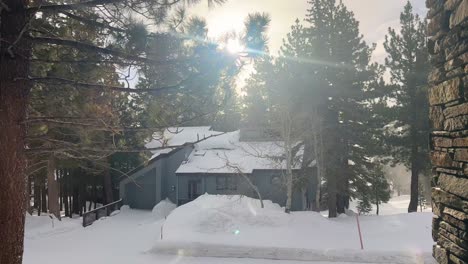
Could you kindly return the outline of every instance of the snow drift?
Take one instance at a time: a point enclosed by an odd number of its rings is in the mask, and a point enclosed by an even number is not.
[[[157,242],[153,251],[161,253],[170,253],[172,248],[178,250],[171,252],[178,255],[183,248],[186,255],[195,251],[194,256],[203,256],[203,251],[209,256],[216,256],[230,248],[242,255],[254,258],[256,254],[265,259],[265,254],[270,255],[280,254],[284,257],[291,253],[288,250],[306,250],[299,254],[317,256],[317,252],[329,252],[322,256],[323,260],[334,260],[333,256],[345,255],[363,261],[359,256],[389,256],[396,263],[408,263],[408,259],[419,259],[430,254],[432,247],[432,241],[430,233],[431,217],[427,213],[404,214],[388,216],[364,216],[360,218],[364,242],[365,252],[360,251],[360,247],[355,217],[343,215],[335,219],[328,219],[316,212],[294,212],[290,214],[284,213],[284,209],[270,201],[264,201],[266,208],[261,208],[258,200],[243,196],[237,196],[212,195],[204,194],[197,199],[174,210],[169,216],[164,225],[164,241]],[[251,254],[241,249],[247,249],[256,248]],[[318,260],[317,259],[300,259],[296,260]],[[262,250],[270,253],[260,254]],[[233,257],[229,252],[225,252],[229,256]]]
[[[166,199],[161,201],[156,205],[154,206],[152,210],[152,214],[155,219],[163,219],[167,217],[177,206],[173,203],[167,198]]]

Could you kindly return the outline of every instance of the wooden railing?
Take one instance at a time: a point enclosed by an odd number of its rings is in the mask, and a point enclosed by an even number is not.
[[[83,224],[82,222],[83,227],[85,227],[91,225],[92,223],[100,218],[108,216],[115,210],[119,210],[122,205],[122,199],[119,200],[108,204],[107,204],[93,210],[87,212],[82,214],[83,220]]]

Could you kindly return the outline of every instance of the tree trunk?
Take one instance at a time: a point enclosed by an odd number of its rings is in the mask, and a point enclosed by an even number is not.
[[[417,212],[419,191],[419,172],[417,168],[416,162],[412,162],[411,175],[411,185],[410,190],[411,192],[410,197],[410,201],[409,205],[408,210],[409,213],[413,212]]]
[[[334,111],[327,109],[325,111],[326,115],[325,116],[324,121],[327,126],[323,129],[328,132],[323,135],[324,141],[323,145],[324,151],[324,165],[326,174],[322,176],[327,178],[327,201],[329,213],[329,218],[333,218],[337,217],[337,194],[338,190],[337,181],[337,166],[339,166],[341,160],[337,150],[336,142],[338,137],[335,135],[338,122],[337,121],[338,116]]]
[[[58,195],[59,199],[60,209],[58,210],[62,211],[64,210],[64,206],[63,191],[64,187],[63,178],[63,169],[59,169],[61,170],[57,170],[57,178],[59,189]]]
[[[75,178],[77,177],[74,177],[72,184],[73,191],[72,198],[72,203],[73,211],[72,209],[73,214],[79,214],[80,212],[79,192],[79,186],[78,188]],[[75,174],[74,176],[76,176]]]
[[[105,198],[104,204],[108,204],[113,202],[114,201],[113,192],[113,187],[112,180],[109,167],[112,166],[111,165],[109,161],[107,165],[108,167],[106,168],[104,168],[103,179],[104,180],[103,183]]]
[[[26,116],[26,111],[29,89],[29,84],[25,79],[29,73],[30,45],[26,38],[19,38],[20,33],[27,22],[27,15],[24,9],[27,2],[15,0],[2,0],[0,15],[0,128],[0,236],[0,263],[17,264],[22,262],[23,249],[27,178],[25,170],[26,166],[24,150],[26,131],[24,123]],[[6,7],[11,11],[7,12]]]
[[[70,206],[68,196],[68,171],[66,168],[63,172],[62,179],[62,198],[64,207],[65,215],[69,217],[71,214]]]
[[[58,186],[58,182],[56,178],[55,169],[55,159],[52,155],[48,160],[47,171],[48,201],[48,205],[49,213],[54,215],[57,219],[61,220],[60,212],[59,197]]]
[[[322,135],[322,125],[321,120],[318,114],[318,110],[314,108],[312,119],[313,117],[312,124],[313,142],[314,146],[313,146],[315,158],[316,178],[315,195],[313,207],[314,211],[319,212],[321,207],[320,201],[321,195],[321,184],[323,172],[323,147],[322,142],[323,144]]]
[[[40,177],[42,178],[41,181],[41,212],[47,213],[47,193],[46,186],[45,177]]]
[[[37,174],[34,178],[34,207],[37,211],[38,213],[40,212],[41,194],[41,190],[38,177]]]
[[[290,213],[292,205],[293,185],[292,164],[292,148],[290,140],[290,134],[288,131],[288,133],[285,139],[286,161],[286,178],[287,176],[286,189],[287,198],[286,202],[285,211],[286,213]]]
[[[26,203],[25,205],[29,214],[32,215],[33,211],[33,207],[31,205],[32,186],[32,182],[33,178],[31,175],[29,178],[28,176],[27,195],[28,195],[26,200],[25,203]]]
[[[376,206],[376,215],[379,215],[379,203],[381,202],[377,201]]]

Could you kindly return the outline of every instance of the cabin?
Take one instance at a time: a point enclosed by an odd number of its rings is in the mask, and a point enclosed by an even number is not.
[[[182,205],[195,199],[202,194],[241,195],[257,198],[259,192],[263,200],[270,200],[283,206],[286,202],[284,149],[282,142],[267,136],[265,131],[248,129],[243,129],[226,133],[211,130],[210,127],[182,127],[178,128],[170,128],[159,134],[145,147],[152,149],[164,146],[171,146],[171,148],[152,151],[153,155],[147,165],[125,179],[120,184],[120,195],[124,202],[132,208],[145,209],[151,209],[162,200],[167,199],[178,205]],[[296,183],[292,203],[292,211],[307,210],[315,194],[316,179],[315,162],[310,162],[306,183]],[[302,162],[302,152],[298,151],[293,163],[293,173],[299,173]]]

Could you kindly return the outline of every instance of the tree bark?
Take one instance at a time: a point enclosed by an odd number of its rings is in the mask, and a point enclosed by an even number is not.
[[[338,126],[338,116],[336,112],[325,108],[324,123],[327,125],[323,128],[328,132],[325,134],[323,134],[324,142],[323,146],[324,150],[324,163],[326,175],[322,175],[327,178],[327,201],[329,213],[329,218],[333,218],[337,217],[337,194],[338,190],[337,179],[337,170],[336,166],[340,164],[340,157],[336,147],[338,137],[336,135],[337,131],[335,131]]]
[[[39,214],[41,207],[40,209],[41,197],[41,190],[39,180],[37,175],[35,175],[34,178],[34,207],[38,212]]]
[[[41,212],[47,213],[47,193],[45,180],[45,176],[44,176],[42,177],[41,178]]]
[[[31,206],[31,196],[33,192],[32,191],[32,183],[33,177],[31,176],[28,177],[27,194],[27,198],[25,202],[26,203],[25,205],[29,214],[32,215],[33,211],[33,206]]]
[[[65,215],[66,216],[70,216],[71,214],[70,206],[68,196],[68,171],[66,168],[63,172],[62,179],[61,178],[62,184],[62,198],[64,207]]]
[[[316,173],[317,177],[315,199],[315,211],[320,212],[321,204],[320,205],[321,191],[321,184],[323,172],[323,148],[322,129],[322,125],[316,110],[315,112],[315,126],[313,127],[314,135],[314,145],[316,165]]]
[[[16,80],[19,78],[28,76],[29,70],[30,45],[26,39],[20,37],[23,28],[27,23],[27,15],[24,11],[27,1],[9,0],[2,0],[0,15],[0,36],[1,40],[0,49],[0,169],[0,263],[18,264],[22,262],[23,249],[27,178],[25,170],[26,166],[24,151],[24,140],[26,133],[24,124],[29,90],[29,83],[25,80]]]
[[[417,162],[418,156],[417,158],[418,152],[418,146],[414,143],[412,143],[411,156],[411,179],[410,192],[411,190],[410,197],[410,202],[408,208],[408,213],[417,212],[418,207],[419,187],[419,171]],[[413,127],[412,130],[414,130]]]
[[[292,161],[292,151],[291,132],[292,126],[291,121],[291,117],[288,112],[284,125],[283,140],[284,140],[286,159],[286,190],[287,198],[285,208],[285,213],[290,213],[292,205],[293,187]]]
[[[105,200],[104,204],[108,204],[113,202],[114,201],[113,192],[113,187],[112,180],[109,167],[111,166],[110,162],[109,161],[107,165],[108,167],[104,169],[103,180],[104,180],[104,184],[103,184],[105,196]]]
[[[54,215],[57,219],[61,220],[60,212],[59,197],[58,186],[58,182],[56,178],[55,167],[55,157],[51,156],[50,156],[48,161],[47,170],[47,175],[48,205],[49,213]]]

